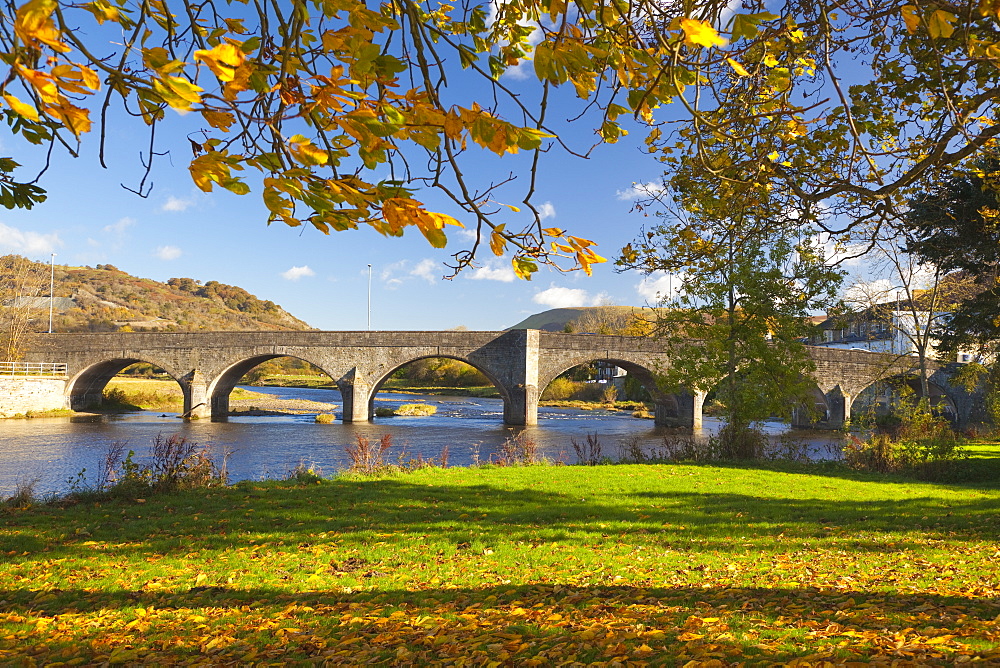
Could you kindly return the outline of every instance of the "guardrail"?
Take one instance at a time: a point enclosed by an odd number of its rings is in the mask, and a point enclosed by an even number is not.
[[[39,362],[0,362],[0,375],[13,376],[65,376],[67,372],[67,364],[63,363]]]

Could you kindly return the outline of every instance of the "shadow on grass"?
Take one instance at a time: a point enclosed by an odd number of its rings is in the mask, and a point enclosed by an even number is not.
[[[595,469],[549,468],[560,482],[545,484],[562,491],[501,487],[484,484],[434,484],[399,478],[366,481],[343,478],[306,488],[286,483],[247,484],[154,497],[143,503],[111,502],[61,508],[41,506],[26,512],[10,511],[0,519],[0,563],[90,554],[93,542],[109,542],[127,554],[172,554],[196,549],[219,550],[274,541],[298,541],[309,535],[311,542],[337,541],[363,549],[380,533],[379,541],[400,544],[420,538],[451,552],[471,537],[483,543],[557,542],[580,547],[599,538],[631,545],[635,549],[676,545],[689,552],[728,553],[771,548],[779,535],[786,546],[798,541],[835,548],[869,551],[898,551],[930,539],[963,540],[995,540],[1000,534],[1000,496],[984,492],[903,498],[859,498],[857,494],[828,484],[813,498],[796,498],[779,490],[750,490],[759,480],[753,476],[727,487],[746,485],[747,492],[714,491],[716,471],[689,466],[678,484],[689,488],[653,492],[620,468],[608,484],[623,486],[599,491],[583,477]]]

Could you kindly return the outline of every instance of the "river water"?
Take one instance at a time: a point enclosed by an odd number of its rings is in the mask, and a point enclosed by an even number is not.
[[[351,465],[344,446],[355,443],[359,435],[374,440],[391,433],[393,446],[385,457],[390,464],[416,458],[437,459],[447,447],[449,465],[463,465],[490,460],[504,441],[523,429],[538,445],[541,456],[574,464],[577,460],[572,441],[583,443],[589,434],[598,436],[604,455],[616,459],[621,442],[634,437],[648,447],[654,447],[666,437],[685,436],[685,431],[654,426],[653,420],[633,418],[629,412],[550,408],[540,408],[538,426],[514,429],[502,423],[502,400],[458,397],[379,393],[376,406],[396,407],[405,403],[431,403],[438,407],[432,416],[376,418],[370,423],[316,424],[314,414],[230,417],[227,422],[183,421],[175,414],[148,411],[122,414],[0,421],[0,496],[11,494],[19,485],[33,482],[36,495],[66,492],[83,471],[83,481],[94,482],[100,461],[112,442],[124,440],[140,461],[149,454],[153,438],[177,434],[205,448],[218,463],[225,455],[230,480],[281,478],[301,463],[330,475]],[[327,389],[278,388],[246,388],[282,399],[340,403],[339,391]],[[819,457],[834,437],[816,432],[799,432],[795,436],[814,444]],[[706,418],[704,428],[694,435],[703,438],[720,428],[720,420]],[[776,436],[788,430],[784,423],[764,423],[765,430]]]

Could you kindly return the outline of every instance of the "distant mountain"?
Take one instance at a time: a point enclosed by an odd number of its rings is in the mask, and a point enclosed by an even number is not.
[[[54,330],[58,332],[91,331],[162,331],[223,330],[306,330],[312,328],[271,301],[259,299],[242,288],[213,281],[203,283],[190,278],[171,278],[165,283],[133,276],[110,265],[99,265],[95,268],[62,266],[55,265]],[[44,285],[33,291],[38,310],[46,312],[36,320],[47,322],[48,297],[49,285],[49,264],[35,263],[35,272],[44,279]],[[16,300],[8,300],[7,305],[15,304]],[[8,278],[0,274],[0,282]]]
[[[553,332],[563,332],[569,323],[591,316],[598,315],[605,319],[610,316],[628,316],[634,313],[639,313],[643,310],[637,307],[627,306],[606,305],[591,307],[569,307],[552,309],[532,315],[508,329],[514,330],[521,329],[536,329]]]

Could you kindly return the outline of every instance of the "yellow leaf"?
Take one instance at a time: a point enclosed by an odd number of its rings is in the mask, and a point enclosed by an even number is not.
[[[18,9],[14,24],[14,28],[17,35],[24,43],[35,48],[39,48],[40,44],[44,44],[59,52],[66,52],[71,49],[60,40],[61,34],[50,17],[57,6],[56,0],[31,0]]]
[[[742,64],[732,58],[727,58],[726,61],[732,68],[735,72],[741,76],[750,76],[750,74]]]
[[[167,76],[160,79],[153,79],[153,88],[169,106],[179,109],[188,109],[194,104],[200,102],[200,93],[203,89],[181,77]]]
[[[498,228],[492,232],[490,240],[490,247],[492,252],[499,257],[506,251],[507,241],[502,235],[498,225]]]
[[[196,577],[194,586],[201,586],[203,582],[207,581],[207,575],[203,573],[199,573]]]
[[[100,25],[107,21],[118,22],[120,19],[120,13],[117,7],[112,6],[107,0],[96,0],[83,6],[94,15]]]
[[[210,50],[195,50],[194,59],[205,63],[222,83],[234,81],[235,71],[244,62],[244,53],[231,43],[223,43]]]
[[[769,53],[764,57],[763,62],[768,67],[773,67],[777,66],[778,62],[777,58],[772,54]]]
[[[8,94],[4,94],[3,97],[13,111],[24,117],[36,122],[40,120],[39,112],[32,106],[21,101],[15,96]]]
[[[307,138],[301,135],[296,135],[289,139],[288,147],[295,159],[304,165],[311,166],[317,166],[326,164],[329,159],[328,153],[315,145]]]
[[[954,32],[954,24],[957,20],[957,16],[943,10],[936,10],[929,15],[928,22],[928,31],[931,37],[935,39],[941,37],[947,38],[952,36]]]
[[[727,45],[728,41],[719,35],[715,29],[706,21],[687,18],[682,18],[680,21],[680,26],[684,33],[685,37],[684,43],[688,46],[702,46],[708,48]]]
[[[44,112],[62,121],[63,125],[77,136],[90,131],[91,123],[88,110],[83,108],[77,107],[65,101],[61,104],[53,106],[47,106],[43,108]]]

